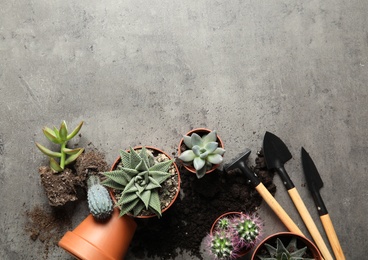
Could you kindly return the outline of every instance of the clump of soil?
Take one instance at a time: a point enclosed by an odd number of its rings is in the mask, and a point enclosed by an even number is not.
[[[189,251],[194,256],[201,258],[200,247],[202,240],[209,232],[212,224],[218,216],[229,211],[238,211],[254,213],[262,202],[262,198],[248,181],[244,175],[237,171],[229,173],[218,171],[208,174],[201,179],[197,179],[196,175],[185,170],[184,167],[180,167],[181,177],[181,195],[168,211],[166,211],[161,219],[154,218],[145,220],[137,219],[138,227],[131,245],[131,252],[136,256],[142,258],[145,251],[149,257],[153,256],[157,256],[163,259],[174,258],[177,254],[177,249]],[[274,174],[266,170],[262,151],[260,151],[256,159],[256,165],[252,167],[268,190],[273,194],[277,191],[273,181]]]
[[[35,206],[32,210],[26,212],[27,221],[25,229],[30,235],[30,238],[34,241],[38,240],[44,243],[43,259],[47,259],[49,252],[50,248],[54,247],[58,242],[67,230],[71,228],[71,218],[66,209],[62,208],[52,208],[51,212],[47,211],[39,206]]]
[[[71,165],[70,168],[66,168],[63,172],[58,173],[54,173],[49,166],[40,166],[39,171],[42,184],[51,206],[62,206],[69,202],[78,200],[78,189],[86,187],[86,180],[89,174],[95,174],[99,172],[109,170],[105,160],[104,155],[95,150],[92,150],[88,152],[81,154],[77,159],[74,165]]]

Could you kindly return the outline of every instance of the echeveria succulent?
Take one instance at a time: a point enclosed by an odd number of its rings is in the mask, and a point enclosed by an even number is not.
[[[202,137],[195,133],[191,134],[191,136],[183,136],[184,143],[188,149],[183,152],[179,157],[183,162],[187,163],[191,163],[195,169],[198,178],[202,178],[205,174],[207,170],[211,168],[213,164],[220,164],[223,160],[222,156],[225,152],[224,148],[218,147],[217,136],[216,131],[213,131]]]
[[[170,175],[169,169],[173,162],[172,160],[168,160],[161,162],[156,162],[151,154],[144,146],[139,153],[130,147],[130,151],[128,152],[121,150],[121,163],[116,170],[102,173],[108,178],[102,182],[102,184],[115,190],[119,193],[119,198],[116,204],[120,207],[120,216],[121,216],[129,212],[136,216],[140,214],[143,209],[149,210],[150,211],[158,216],[161,216],[161,205],[158,191],[162,184]]]
[[[56,172],[60,172],[64,170],[65,166],[71,163],[77,159],[80,154],[84,151],[84,148],[77,148],[71,149],[67,148],[67,142],[72,139],[76,135],[77,135],[83,125],[83,121],[79,123],[79,124],[72,132],[68,132],[66,121],[62,121],[60,128],[58,129],[55,127],[52,129],[45,127],[42,129],[45,136],[52,142],[61,146],[60,152],[56,152],[52,151],[47,148],[36,142],[36,146],[45,154],[50,157],[50,166],[52,170]],[[59,158],[59,162],[56,161],[55,158]]]

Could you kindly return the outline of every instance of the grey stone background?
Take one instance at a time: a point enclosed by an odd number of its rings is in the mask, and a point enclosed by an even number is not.
[[[332,219],[347,259],[366,259],[368,212],[367,172],[368,30],[368,2],[364,0],[310,1],[292,0],[270,1],[260,0],[198,1],[158,0],[110,1],[81,0],[49,1],[42,0],[22,1],[10,1],[0,0],[0,184],[0,259],[42,259],[43,245],[40,241],[32,242],[24,231],[25,219],[24,212],[38,205],[49,207],[36,169],[48,161],[35,147],[34,142],[48,144],[41,131],[42,126],[59,125],[64,118],[72,128],[83,119],[82,137],[76,140],[81,147],[91,143],[105,154],[110,165],[120,149],[139,144],[158,146],[169,153],[174,153],[181,136],[194,127],[205,127],[218,130],[226,146],[225,163],[230,162],[247,147],[253,151],[250,162],[254,161],[255,153],[261,146],[265,131],[273,132],[284,140],[294,157],[285,166],[325,238],[325,236],[312,200],[306,187],[300,161],[300,147],[304,146],[313,158],[322,176],[325,185],[321,192]],[[308,233],[277,175],[274,180],[278,188],[276,198],[287,210],[303,231]],[[285,229],[265,204],[261,206],[260,213],[266,224],[265,235]],[[70,259],[62,249],[56,247],[51,249],[47,259]],[[87,214],[86,205],[80,204],[72,224],[74,228]],[[176,259],[189,259],[186,254]],[[131,254],[126,259],[135,259]]]

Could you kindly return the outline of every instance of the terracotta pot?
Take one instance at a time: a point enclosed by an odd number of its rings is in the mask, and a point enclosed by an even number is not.
[[[123,259],[127,252],[131,241],[135,232],[137,224],[135,223],[134,219],[125,215],[119,218],[119,210],[115,208],[112,217],[106,222],[99,222],[95,220],[91,214],[72,231],[68,231],[59,242],[58,245],[72,255],[78,259],[87,260],[119,260]]]
[[[305,237],[301,236],[298,234],[291,232],[279,232],[269,236],[259,243],[259,244],[254,251],[252,255],[251,260],[255,260],[259,259],[255,256],[258,254],[264,249],[264,244],[267,243],[271,245],[276,246],[275,243],[276,238],[280,238],[283,242],[285,246],[287,246],[292,237],[297,237],[298,243],[298,248],[302,248],[306,246],[308,247],[307,253],[308,251],[312,254],[312,258],[318,260],[323,260],[322,256],[317,248],[313,242]]]
[[[196,128],[186,133],[186,136],[190,136],[194,133],[196,133],[200,136],[206,135],[207,134],[211,132],[212,131],[206,128]],[[184,139],[182,138],[179,144],[178,149],[178,156],[180,156],[182,152],[186,151],[186,147],[184,143]],[[194,167],[193,166],[189,164],[183,163],[183,166],[189,171],[193,173],[196,173],[196,171]],[[207,174],[212,172],[219,167],[219,164],[214,164],[211,169],[206,171],[206,175]],[[222,141],[218,135],[217,136],[217,141],[219,145],[220,148],[224,148],[224,145]]]
[[[160,211],[163,213],[168,209],[170,208],[177,198],[180,190],[180,173],[177,166],[175,162],[173,162],[173,165],[178,176],[178,188],[173,200],[172,200],[168,206]],[[157,152],[157,153],[161,153],[163,154],[171,160],[172,158],[166,153],[159,149],[155,147],[149,146],[145,146],[146,148]],[[120,162],[121,161],[121,157],[119,156],[115,161],[112,166],[110,170],[111,171],[115,170]],[[153,212],[152,215],[142,215],[134,216],[136,218],[149,218],[156,217],[156,216]],[[113,191],[111,188],[109,191],[111,196],[114,203],[114,204],[117,202]],[[141,146],[137,146],[133,148],[135,150],[140,149],[143,147]],[[132,216],[132,215],[128,213],[129,216]]]
[[[245,213],[239,212],[228,212],[219,216],[213,223],[211,227],[210,234],[212,236],[215,229],[216,225],[221,218],[228,216],[230,217],[234,215],[241,215]],[[244,247],[238,252],[237,253],[237,257],[239,258],[244,256],[251,251],[253,247]]]

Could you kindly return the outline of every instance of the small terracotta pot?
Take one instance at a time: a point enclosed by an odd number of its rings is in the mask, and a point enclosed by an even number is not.
[[[162,209],[163,214],[166,210],[170,208],[177,198],[180,190],[180,181],[181,181],[180,177],[180,173],[177,166],[175,162],[173,162],[173,165],[178,176],[178,188],[173,200],[170,203],[166,208]],[[145,146],[148,149],[155,151],[155,152],[163,154],[171,160],[172,158],[166,153],[159,149],[155,147],[149,146]],[[115,170],[120,162],[121,161],[121,157],[119,156],[115,161],[112,166],[110,170],[111,171]],[[134,216],[136,218],[149,218],[156,217],[156,216],[153,212],[152,215],[142,215]],[[115,205],[117,203],[114,193],[112,189],[109,189],[110,195]],[[136,150],[141,149],[143,146],[137,146],[132,149]],[[132,216],[134,215],[132,215],[128,213],[127,215]]]
[[[230,217],[234,215],[241,215],[245,213],[239,212],[228,212],[219,216],[213,223],[211,227],[210,234],[211,235],[213,235],[213,233],[218,222],[218,221],[224,217],[228,216]],[[237,253],[237,257],[239,258],[244,256],[251,251],[253,247],[244,247],[238,252]]]
[[[186,133],[186,136],[190,136],[194,133],[196,133],[200,136],[206,135],[207,134],[211,132],[212,131],[206,128],[196,128]],[[184,139],[182,138],[179,144],[178,149],[178,156],[180,156],[183,151],[183,147],[186,147],[184,143]],[[193,173],[196,173],[196,171],[194,167],[193,166],[189,164],[183,163],[183,166],[189,171]],[[206,171],[206,174],[213,172],[214,170],[218,168],[220,164],[215,164],[217,165],[213,165],[211,169]],[[219,145],[218,147],[223,148],[224,148],[224,145],[222,141],[218,135],[217,136],[217,141]]]
[[[312,258],[318,260],[323,260],[322,256],[317,248],[313,242],[305,237],[295,233],[291,232],[279,232],[265,238],[264,240],[260,242],[254,251],[252,255],[251,260],[257,260],[256,255],[260,253],[263,248],[265,243],[275,246],[275,242],[276,238],[280,238],[283,242],[286,247],[292,237],[297,237],[298,243],[299,243],[298,248],[303,248],[301,247],[307,246],[307,251],[308,251],[312,254]]]
[[[132,217],[125,215],[119,218],[119,210],[115,208],[111,218],[106,222],[99,222],[95,220],[91,214],[72,231],[68,231],[59,242],[58,245],[72,255],[78,259],[87,260],[118,260],[123,259],[127,252],[137,226],[137,225]]]

